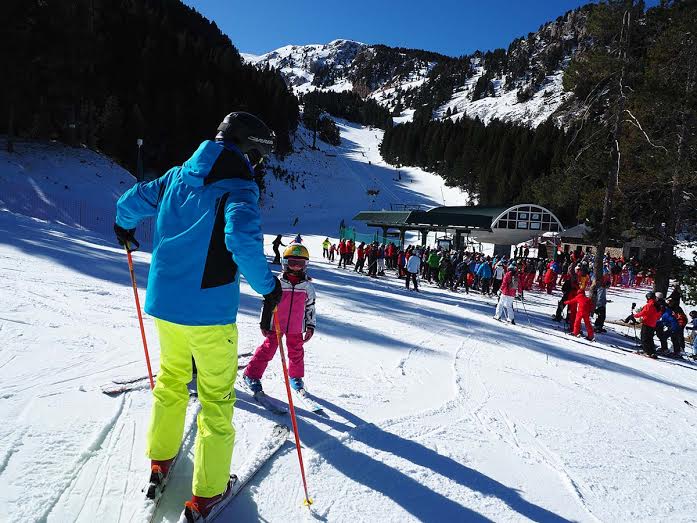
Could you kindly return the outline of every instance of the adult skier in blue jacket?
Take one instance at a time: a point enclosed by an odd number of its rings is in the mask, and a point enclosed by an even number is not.
[[[204,141],[188,160],[154,181],[136,184],[119,199],[114,229],[120,243],[128,248],[134,245],[135,226],[144,218],[156,217],[155,235],[145,303],[145,311],[155,318],[161,349],[160,364],[147,439],[147,453],[151,461],[151,486],[162,489],[182,439],[188,396],[187,384],[192,378],[192,355],[197,367],[198,398],[201,404],[195,450],[192,498],[186,505],[187,519],[204,517],[231,492],[230,465],[235,433],[231,422],[235,397],[234,383],[237,371],[237,335],[236,318],[239,302],[240,273],[273,308],[281,299],[281,284],[271,273],[264,253],[258,201],[259,191],[254,179],[254,167],[273,150],[274,134],[260,119],[248,113],[231,113],[221,122],[215,141]]]
[[[481,283],[481,293],[489,295],[490,293],[490,285],[492,274],[492,268],[490,262],[490,260],[487,256],[487,259],[482,261],[482,262],[477,269],[476,275],[478,276]]]

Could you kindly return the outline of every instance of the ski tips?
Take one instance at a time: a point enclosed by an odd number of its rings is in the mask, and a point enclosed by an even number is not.
[[[303,505],[307,507],[309,507],[313,504],[313,500],[310,498],[305,498],[303,502]]]

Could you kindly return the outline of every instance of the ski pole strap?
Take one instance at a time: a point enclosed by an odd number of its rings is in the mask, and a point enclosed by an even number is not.
[[[126,241],[124,246],[127,252],[131,252],[139,250],[140,246],[140,244],[133,236],[130,241]]]

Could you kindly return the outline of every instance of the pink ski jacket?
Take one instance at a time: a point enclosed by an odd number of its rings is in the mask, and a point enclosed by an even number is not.
[[[294,285],[290,281],[281,276],[280,280],[282,288],[282,299],[278,306],[278,313],[279,321],[282,333],[287,334],[297,334],[305,332],[309,328],[314,330],[316,326],[315,309],[315,305],[316,295],[312,283],[306,280],[304,280]],[[265,330],[273,330],[272,321],[272,316],[266,319],[262,309],[261,327]]]

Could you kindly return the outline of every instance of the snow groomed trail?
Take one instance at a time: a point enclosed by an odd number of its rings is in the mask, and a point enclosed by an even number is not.
[[[223,520],[426,521],[690,521],[697,512],[694,490],[697,423],[697,399],[697,367],[671,365],[604,348],[602,340],[593,346],[568,339],[548,317],[555,297],[531,294],[524,311],[517,303],[519,328],[491,320],[494,299],[456,294],[425,285],[419,294],[403,290],[403,282],[392,277],[373,280],[319,259],[321,236],[305,238],[313,255],[312,272],[318,295],[318,331],[306,348],[306,384],[328,415],[327,419],[298,408],[310,489],[315,502],[311,512],[302,506],[302,490],[291,440],[227,508]],[[47,224],[0,212],[0,273],[5,287],[0,299],[2,387],[0,391],[0,480],[4,486],[0,494],[8,521],[135,521],[143,502],[139,490],[148,473],[143,450],[150,398],[147,388],[113,398],[101,394],[100,386],[116,377],[144,375],[142,354],[124,254],[108,240],[65,227]],[[272,424],[289,421],[261,408],[239,385],[234,423],[237,431],[233,472]],[[183,447],[183,462],[158,513],[158,521],[175,521],[189,492],[194,426]],[[254,348],[260,341],[257,324],[259,300],[244,283],[239,319],[241,352]],[[279,362],[275,359],[264,378],[265,388],[272,397],[285,398]],[[613,292],[608,317],[620,317],[640,293]],[[139,281],[145,282],[148,254],[137,254]],[[157,368],[157,341],[148,318],[148,335]],[[606,335],[619,344],[631,345],[618,333]]]
[[[339,121],[343,144],[290,155],[283,164],[306,188],[294,190],[270,176],[264,214],[267,245],[278,232],[287,241],[300,231],[312,255],[311,272],[317,292],[318,331],[306,347],[306,384],[328,416],[323,417],[297,406],[313,510],[302,507],[303,494],[294,446],[290,439],[226,508],[221,521],[591,521],[694,521],[697,508],[694,486],[697,481],[697,366],[690,362],[651,361],[610,345],[631,349],[627,327],[614,326],[594,344],[570,338],[550,318],[559,295],[529,294],[524,306],[517,302],[517,327],[493,321],[495,299],[446,291],[424,284],[418,294],[404,290],[404,282],[391,276],[374,280],[321,260],[321,241],[360,210],[387,208],[395,201],[425,205],[464,204],[464,196],[435,176],[416,169],[397,170],[381,162],[378,147],[383,132]],[[100,391],[114,380],[144,377],[145,367],[125,255],[112,238],[0,211],[0,421],[0,521],[45,522],[142,522],[144,485],[149,471],[143,449],[151,399],[146,380],[138,390],[111,398]],[[276,416],[257,404],[238,382],[232,472],[237,472],[275,423],[291,423],[287,416]],[[193,423],[175,473],[154,521],[175,522],[191,490]],[[243,281],[239,316],[240,353],[252,351],[261,341],[258,326],[260,300]],[[643,291],[610,291],[608,319],[626,317],[633,302],[643,303]],[[276,399],[286,398],[279,359],[272,361],[264,377],[265,390]],[[75,176],[69,186],[82,197],[112,205],[113,194],[100,195]],[[150,255],[143,252],[134,255],[142,303]],[[156,370],[159,350],[152,320],[146,317],[146,330]],[[191,422],[198,406],[194,400],[188,409]],[[299,140],[307,142],[309,134],[301,128]]]

